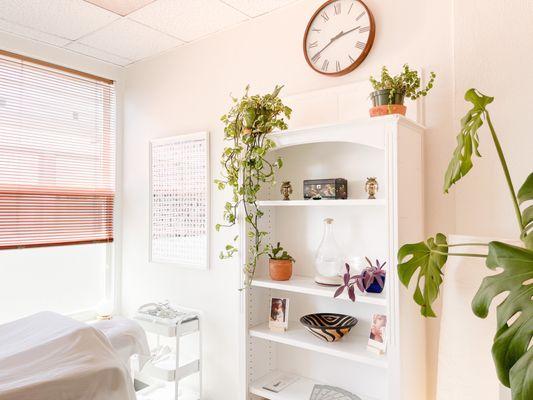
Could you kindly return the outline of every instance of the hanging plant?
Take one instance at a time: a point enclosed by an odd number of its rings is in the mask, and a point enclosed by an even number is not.
[[[278,96],[283,86],[276,86],[272,93],[264,95],[249,95],[248,85],[242,98],[232,98],[234,104],[227,114],[223,115],[220,120],[225,124],[224,133],[224,139],[231,144],[224,149],[221,160],[222,168],[222,178],[214,181],[220,191],[230,186],[232,192],[232,199],[225,204],[223,217],[224,223],[215,225],[218,232],[222,227],[230,227],[236,224],[238,211],[242,210],[244,219],[247,223],[249,229],[247,233],[251,244],[250,248],[249,261],[244,265],[245,287],[249,287],[253,279],[259,257],[268,252],[268,245],[263,243],[263,239],[269,233],[259,230],[259,222],[264,213],[257,208],[258,193],[265,184],[272,186],[275,182],[275,171],[282,166],[282,158],[272,162],[266,158],[268,151],[275,147],[275,142],[267,137],[275,129],[282,130],[287,129],[286,119],[290,118],[292,109],[284,105]],[[227,244],[224,250],[220,255],[221,259],[230,258],[238,251],[236,245],[239,236],[235,236],[233,244]]]

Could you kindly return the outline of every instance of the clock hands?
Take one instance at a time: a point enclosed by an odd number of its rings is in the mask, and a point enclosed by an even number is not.
[[[347,31],[346,32],[342,31],[338,34],[330,39],[329,43],[327,44],[319,51],[313,56],[313,60],[314,59],[317,57],[327,48],[334,42],[344,36],[360,28],[360,26],[358,26],[356,27],[351,29]]]

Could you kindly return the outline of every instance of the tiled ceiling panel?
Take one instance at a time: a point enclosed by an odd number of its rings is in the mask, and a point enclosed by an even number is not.
[[[73,40],[103,27],[119,17],[118,15],[81,0],[0,0],[0,18],[27,27],[43,32],[61,37],[66,39]]]
[[[14,34],[23,37],[58,46],[63,46],[71,42],[66,39],[53,35],[45,33],[29,28],[0,19],[0,30],[6,32]]]
[[[83,44],[78,42],[73,42],[68,45],[65,48],[81,54],[87,55],[112,64],[120,66],[126,66],[134,61],[131,59],[123,58],[111,53],[106,52]]]
[[[100,30],[81,39],[79,42],[89,46],[127,59],[136,60],[142,59],[169,49],[183,43],[180,40],[133,21],[126,19],[122,19]]]
[[[196,41],[218,31],[231,27],[294,2],[308,0],[0,0],[0,31],[56,46],[119,66],[125,66],[160,53],[188,42]]]
[[[98,6],[122,16],[125,16],[147,5],[156,0],[85,0]]]
[[[222,0],[222,1],[243,12],[247,15],[251,17],[255,17],[266,13],[281,7],[295,2],[295,0]]]
[[[211,33],[245,20],[247,16],[241,12],[219,1],[207,0],[159,0],[129,15],[129,18],[150,26],[186,41],[192,41]]]

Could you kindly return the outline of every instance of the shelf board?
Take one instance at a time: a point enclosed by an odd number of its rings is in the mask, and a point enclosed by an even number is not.
[[[377,199],[373,200],[367,199],[333,199],[327,200],[323,199],[321,200],[263,200],[256,202],[259,207],[292,207],[296,206],[317,207],[326,207],[349,206],[382,206],[386,205],[385,199]]]
[[[333,298],[334,293],[337,288],[333,287],[322,286],[315,283],[313,278],[304,276],[293,275],[289,281],[274,281],[268,278],[255,277],[252,283],[252,286],[286,291],[330,298]],[[385,291],[379,294],[356,292],[356,302],[383,306],[387,306],[387,299]],[[350,301],[345,292],[337,299]]]
[[[425,130],[423,126],[403,116],[397,115],[388,115],[386,116],[370,118],[368,117],[355,119],[355,120],[322,125],[308,126],[273,132],[268,136],[275,142],[277,146],[274,150],[285,147],[304,144],[330,142],[349,142],[381,149],[386,148],[385,127],[392,125],[403,125],[408,127],[421,133]]]
[[[339,341],[331,343],[322,340],[316,337],[305,329],[299,322],[291,321],[289,324],[290,329],[285,332],[274,332],[270,330],[267,323],[262,324],[249,329],[250,336],[283,344],[313,351],[381,368],[387,368],[388,364],[386,355],[379,355],[369,352],[366,347],[369,338],[356,335],[352,332]]]
[[[298,380],[287,387],[283,391],[276,393],[263,389],[263,386],[285,373],[278,371],[272,371],[272,372],[253,382],[250,387],[250,393],[271,400],[296,400],[309,399],[312,391],[315,384],[323,384],[325,383],[302,377],[298,377]],[[359,396],[364,400],[374,400],[371,397]],[[288,374],[293,376],[296,374]]]

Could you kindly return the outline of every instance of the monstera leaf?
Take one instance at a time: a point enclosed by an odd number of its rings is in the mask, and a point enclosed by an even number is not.
[[[489,307],[494,298],[504,292],[508,293],[504,300],[497,306],[497,330],[492,348],[492,352],[498,376],[501,382],[512,389],[513,400],[528,400],[533,399],[533,348],[528,348],[533,336],[533,251],[499,242],[491,242],[486,263],[487,267],[494,270],[501,267],[502,272],[484,278],[481,285],[472,302],[472,309],[477,316],[485,318],[489,311]]]
[[[528,249],[533,250],[533,204],[526,207],[522,212],[522,220],[523,230],[521,234],[521,238],[524,243]],[[533,173],[531,173],[526,180],[518,192],[517,196],[519,204],[523,204],[529,201],[533,201]]]
[[[442,283],[442,268],[447,260],[447,253],[448,249],[445,235],[438,233],[435,238],[430,238],[426,241],[413,244],[406,244],[399,249],[398,256],[398,272],[399,278],[403,285],[407,287],[416,271],[419,270],[417,278],[416,288],[413,297],[416,303],[421,306],[421,314],[426,317],[437,317],[431,306],[438,296],[441,283]]]
[[[457,137],[457,145],[447,169],[445,176],[444,191],[447,194],[450,187],[468,173],[473,166],[472,155],[474,154],[480,157],[481,155],[478,150],[479,145],[478,130],[483,124],[483,117],[486,106],[492,102],[494,98],[484,95],[475,89],[469,89],[465,95],[465,99],[474,105],[461,120],[461,131]]]

